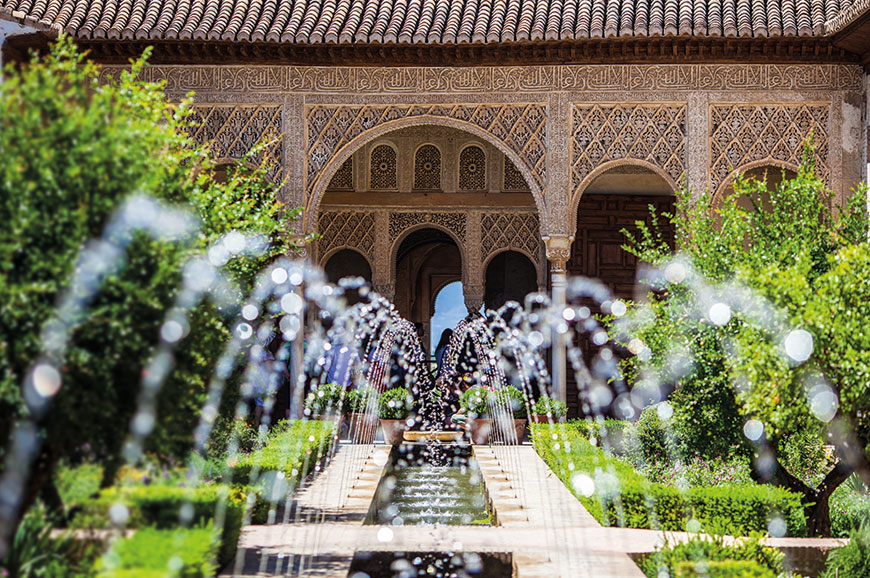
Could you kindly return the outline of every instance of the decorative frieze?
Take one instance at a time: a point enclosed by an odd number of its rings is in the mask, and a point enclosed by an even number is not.
[[[467,67],[343,67],[307,66],[207,66],[159,65],[145,68],[141,74],[146,80],[166,82],[166,90],[173,92],[202,91],[243,94],[252,92],[269,93],[303,92],[310,93],[409,94],[520,93],[585,90],[622,92],[632,90],[837,90],[860,91],[862,87],[862,70],[858,65],[771,64],[639,64],[635,65],[554,65]],[[114,74],[125,67],[105,66],[103,75]]]
[[[538,215],[533,212],[524,213],[500,211],[502,212],[486,212],[481,215],[481,257],[483,262],[487,261],[493,255],[504,250],[514,250],[525,254],[539,268],[541,241]]]
[[[711,190],[715,192],[735,169],[743,169],[752,163],[760,163],[766,161],[778,161],[795,166],[799,165],[804,141],[812,134],[818,161],[816,167],[817,173],[830,185],[829,146],[829,104],[716,104],[710,106],[709,139],[710,154],[709,159]]]
[[[461,243],[466,240],[466,214],[454,212],[390,212],[389,217],[389,245],[393,245],[397,239],[410,229],[429,224],[441,227],[455,234]]]
[[[585,179],[598,167],[607,162],[625,159],[644,161],[661,169],[677,183],[686,170],[686,104],[575,104],[573,108],[572,159],[573,191],[578,194]]]
[[[326,163],[344,146],[362,133],[390,122],[405,119],[420,119],[420,124],[427,124],[427,119],[439,118],[457,121],[457,126],[470,125],[484,130],[517,154],[524,163],[539,187],[544,189],[546,181],[546,133],[547,113],[546,106],[541,104],[484,104],[474,105],[456,104],[452,105],[317,105],[306,108],[306,119],[308,130],[307,164],[309,192],[311,192]]]
[[[318,253],[321,265],[325,264],[324,257],[336,249],[343,248],[353,248],[369,258],[370,263],[375,263],[375,216],[373,212],[362,211],[324,210],[318,214],[318,232],[321,236],[318,240]]]
[[[273,106],[231,105],[233,106],[195,106],[193,121],[189,133],[196,142],[209,145],[215,159],[227,158],[238,159],[242,158],[257,144],[262,142],[269,143],[252,160],[259,162],[264,160],[270,164],[269,176],[276,181],[281,181],[283,173],[282,134],[282,106]]]

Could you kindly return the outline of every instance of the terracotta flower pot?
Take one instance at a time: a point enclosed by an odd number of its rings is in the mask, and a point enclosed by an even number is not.
[[[470,437],[473,444],[483,445],[484,444],[488,444],[493,428],[493,423],[492,419],[486,418],[468,418],[466,425],[466,430]]]
[[[545,414],[529,414],[529,423],[549,425],[551,422],[549,417]],[[564,417],[552,417],[552,423],[564,423],[567,419]]]
[[[525,433],[526,429],[527,419],[514,419],[513,421],[516,434],[516,443],[521,444],[523,440]]]
[[[353,443],[364,444],[373,444],[377,430],[379,421],[376,415],[365,413],[351,413],[347,416],[348,420],[348,437]]]
[[[404,432],[407,428],[406,420],[396,420],[380,419],[380,423],[383,430],[385,443],[389,445],[397,445],[402,443]]]

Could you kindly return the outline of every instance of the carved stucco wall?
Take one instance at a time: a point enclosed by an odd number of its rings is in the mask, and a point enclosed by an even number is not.
[[[814,131],[819,149],[819,167],[840,199],[862,176],[863,131],[862,70],[854,65],[696,64],[668,65],[453,67],[151,66],[142,72],[146,80],[165,81],[169,97],[180,98],[192,90],[206,126],[195,134],[199,140],[214,140],[217,154],[233,156],[269,130],[276,129],[284,136],[268,153],[281,161],[274,177],[286,179],[285,203],[310,207],[302,228],[317,229],[317,203],[311,197],[339,169],[338,154],[349,158],[354,141],[396,122],[426,124],[436,121],[458,128],[469,127],[518,159],[517,167],[537,190],[539,233],[555,238],[574,234],[574,206],[599,162],[647,163],[676,183],[684,171],[690,188],[715,192],[727,179],[730,169],[764,161],[793,162],[796,151],[790,145]],[[661,127],[653,121],[642,130],[628,129],[635,117],[667,116]],[[118,67],[105,67],[103,74],[116,74]],[[588,142],[577,139],[580,133],[591,135]]]

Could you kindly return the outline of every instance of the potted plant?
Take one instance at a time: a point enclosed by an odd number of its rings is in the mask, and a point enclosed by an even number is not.
[[[348,424],[348,434],[351,441],[355,443],[366,444],[373,444],[378,425],[377,393],[373,388],[362,387],[349,390],[345,398],[344,411]]]
[[[529,417],[530,423],[546,424],[565,421],[567,414],[567,405],[563,402],[553,399],[546,395],[542,395],[535,403],[532,408],[532,412]]]
[[[407,388],[394,388],[381,393],[378,406],[380,423],[384,433],[385,442],[390,445],[402,444],[404,432],[408,428],[407,421],[414,406],[414,400]]]
[[[343,415],[344,389],[342,386],[332,383],[327,383],[316,386],[306,397],[304,409],[304,414],[308,419],[317,420],[331,420],[336,422],[336,426],[340,432]]]
[[[488,444],[492,431],[492,420],[489,416],[489,407],[490,397],[493,393],[491,389],[479,385],[466,390],[460,397],[460,404],[467,418],[466,429],[473,444]]]
[[[510,420],[510,422],[502,424],[500,419],[498,426],[504,442],[508,444],[515,443],[521,443],[524,436],[527,420],[526,398],[522,391],[513,385],[507,385],[497,390],[492,400],[496,407],[501,409],[499,417],[504,416],[504,420]],[[513,437],[515,431],[515,440]]]

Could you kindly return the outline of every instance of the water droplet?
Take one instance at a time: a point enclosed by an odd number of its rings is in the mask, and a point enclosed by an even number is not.
[[[700,532],[701,528],[701,524],[698,520],[693,518],[688,521],[686,525],[686,531],[690,533],[696,533]]]
[[[571,321],[575,319],[576,317],[576,311],[572,308],[565,308],[562,313],[562,317],[567,321]]]
[[[289,314],[297,315],[302,312],[303,300],[297,293],[288,293],[281,298],[281,306],[283,311]]]
[[[781,537],[785,537],[787,532],[787,526],[785,520],[778,516],[776,516],[770,520],[768,527],[768,531],[771,537],[777,538]]]
[[[577,472],[571,476],[571,486],[576,492],[585,497],[589,497],[593,495],[595,491],[595,484],[593,479],[585,473]]]
[[[152,413],[144,411],[140,411],[133,419],[132,426],[134,433],[140,436],[146,436],[152,431],[155,423],[155,419]]]
[[[247,304],[242,308],[241,313],[243,318],[249,321],[256,319],[259,314],[259,310],[255,305],[251,304]]]
[[[377,534],[377,538],[379,542],[389,542],[393,540],[393,531],[388,527],[383,527],[378,530]]]
[[[251,326],[247,323],[241,323],[236,326],[236,333],[237,337],[243,340],[249,339],[253,334],[253,330]]]
[[[175,320],[169,320],[162,325],[161,330],[161,338],[168,343],[174,343],[180,340],[184,334],[184,328],[181,323]]]
[[[826,384],[819,384],[812,387],[808,393],[808,397],[810,404],[810,409],[814,416],[821,421],[826,422],[831,422],[837,413],[839,402],[836,392],[831,387]]]
[[[611,306],[611,312],[614,316],[619,317],[623,316],[627,311],[627,307],[625,303],[620,300],[615,300]]]
[[[277,285],[281,285],[287,281],[288,277],[287,271],[284,269],[279,267],[274,269],[271,274],[271,278],[273,282]]]
[[[732,315],[732,311],[729,305],[724,303],[718,302],[711,306],[708,312],[708,317],[712,323],[718,326],[725,326],[731,319]]]
[[[758,420],[750,419],[745,424],[743,430],[746,437],[750,440],[755,442],[759,441],[764,433],[764,424]]]
[[[33,386],[37,393],[44,398],[50,398],[57,394],[61,385],[61,376],[55,367],[46,363],[41,363],[35,366],[32,375],[32,380]]]
[[[790,331],[785,340],[784,345],[786,354],[793,360],[799,363],[806,361],[813,354],[813,337],[808,331],[801,329]]]
[[[129,519],[129,510],[124,504],[116,503],[109,508],[109,516],[111,523],[117,526],[122,526],[126,524]]]
[[[231,254],[238,254],[244,252],[246,245],[246,240],[243,234],[237,231],[231,231],[224,237],[223,244]]]
[[[676,284],[682,283],[685,279],[687,274],[685,266],[683,264],[674,262],[667,265],[664,272],[665,277],[669,283]]]
[[[542,333],[538,331],[534,331],[529,334],[528,338],[529,342],[532,347],[540,347],[544,341],[544,337]]]
[[[672,417],[674,412],[673,408],[668,401],[659,403],[656,409],[658,415],[661,420],[668,420]]]

